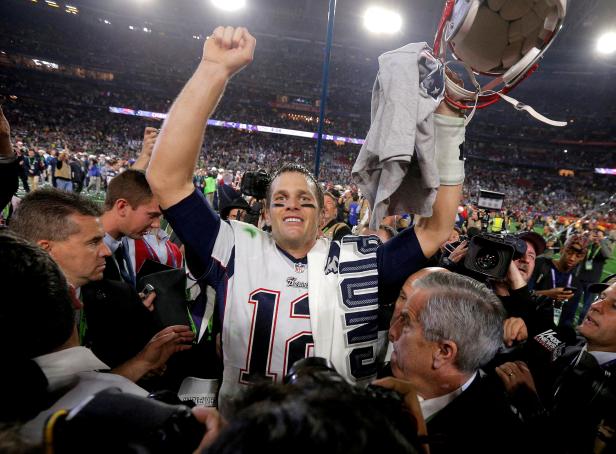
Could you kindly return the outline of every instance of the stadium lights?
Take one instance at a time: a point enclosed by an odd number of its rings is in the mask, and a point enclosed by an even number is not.
[[[131,25],[130,24],[128,28],[131,30],[134,30],[135,27]]]
[[[70,5],[66,4],[68,5],[65,5],[65,12],[71,14],[77,15],[79,12],[78,8],[74,6]]]
[[[111,25],[111,22],[109,20],[105,19],[103,21],[104,24]]]
[[[364,14],[364,26],[370,31],[374,33],[387,34],[393,34],[399,31],[402,25],[402,19],[400,15],[394,11],[377,6],[373,6],[368,8]]]
[[[225,11],[236,11],[241,9],[245,7],[246,1],[244,0],[211,0],[212,5],[216,7]]]
[[[58,8],[59,8],[59,6],[57,2],[50,0],[46,0],[46,4],[51,7]]]
[[[596,49],[599,53],[607,55],[616,52],[616,32],[609,32],[603,34],[598,40]]]

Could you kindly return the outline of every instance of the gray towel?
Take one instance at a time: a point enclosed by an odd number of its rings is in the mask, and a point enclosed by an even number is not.
[[[401,48],[382,54],[379,58],[379,71],[373,88],[371,111],[371,126],[352,170],[352,176],[369,202],[372,209],[370,228],[377,229],[380,222],[386,215],[413,213],[428,217],[432,215],[432,208],[439,185],[439,176],[435,161],[433,113],[443,97],[443,68],[440,62],[433,57],[427,43],[411,43]]]

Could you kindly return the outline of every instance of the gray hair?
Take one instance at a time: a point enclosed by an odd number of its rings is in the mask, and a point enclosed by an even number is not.
[[[419,321],[424,331],[424,335],[427,340],[436,342],[449,339],[457,344],[458,350],[455,364],[462,372],[472,372],[489,362],[493,358],[503,341],[503,331],[504,309],[498,297],[484,285],[473,279],[458,274],[438,272],[429,274],[415,281],[413,287],[429,290],[430,294],[426,306],[419,315]]]

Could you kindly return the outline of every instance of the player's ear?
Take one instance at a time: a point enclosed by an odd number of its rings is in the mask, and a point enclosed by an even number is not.
[[[270,212],[268,207],[265,207],[263,211],[263,214],[266,224],[271,227],[271,221]]]

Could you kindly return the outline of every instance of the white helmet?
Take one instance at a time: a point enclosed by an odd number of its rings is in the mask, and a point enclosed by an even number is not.
[[[495,78],[486,85],[480,88],[472,76],[476,91],[469,91],[457,85],[446,76],[447,91],[446,96],[447,102],[461,109],[482,108],[494,103],[532,73],[537,67],[537,63],[560,30],[566,13],[567,0],[447,0],[435,39],[434,50],[435,55],[444,61],[446,52],[446,42],[455,58],[465,63],[473,72]],[[500,85],[500,90],[495,89]]]

